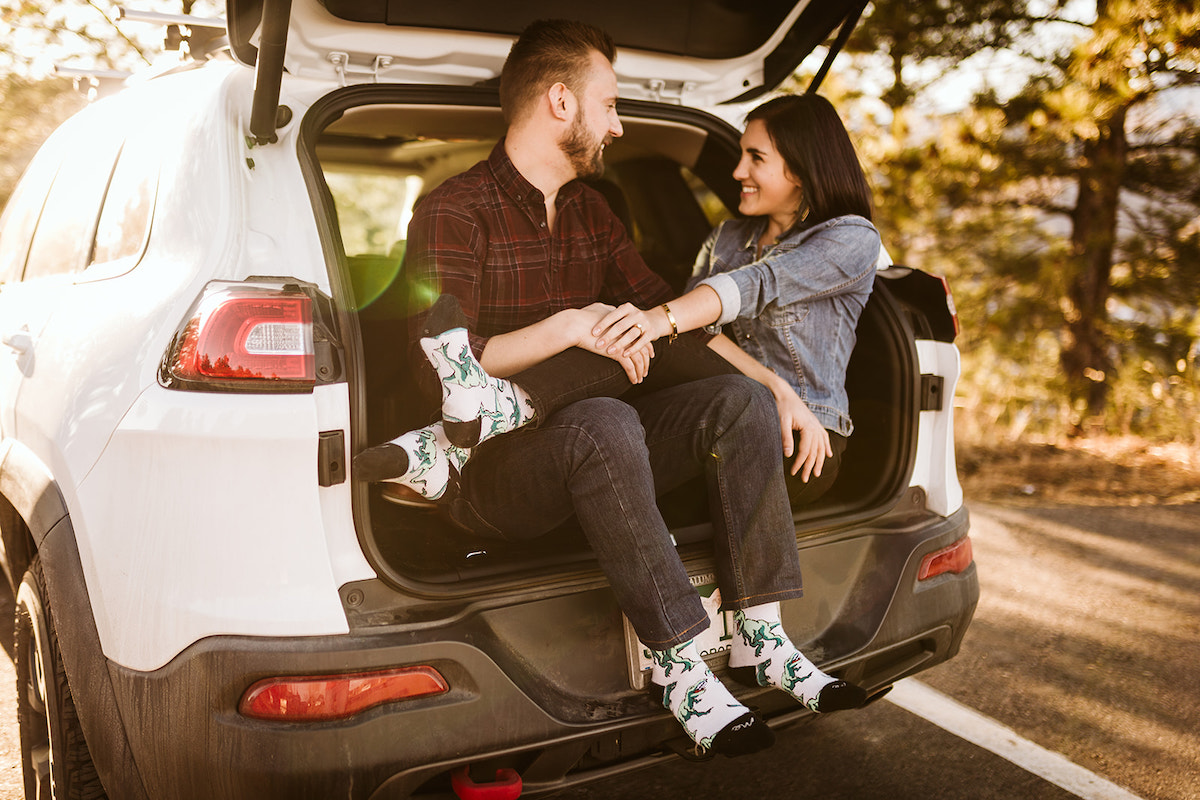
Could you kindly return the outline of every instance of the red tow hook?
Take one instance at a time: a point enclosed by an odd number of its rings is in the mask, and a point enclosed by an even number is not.
[[[464,767],[451,774],[451,785],[456,796],[462,800],[515,800],[520,797],[523,788],[520,776],[515,770],[507,768],[497,769],[494,781],[486,783],[475,783],[470,776],[468,767]]]

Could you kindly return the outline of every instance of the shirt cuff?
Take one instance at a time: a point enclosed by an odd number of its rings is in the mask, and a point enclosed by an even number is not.
[[[735,280],[727,274],[719,274],[701,280],[697,285],[707,285],[716,292],[721,303],[722,308],[720,316],[712,325],[722,326],[738,318],[741,306],[741,292]]]

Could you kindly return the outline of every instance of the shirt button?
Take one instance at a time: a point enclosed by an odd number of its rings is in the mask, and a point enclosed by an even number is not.
[[[539,223],[539,227],[544,229],[545,227],[546,229],[546,223],[547,222],[543,221]]]

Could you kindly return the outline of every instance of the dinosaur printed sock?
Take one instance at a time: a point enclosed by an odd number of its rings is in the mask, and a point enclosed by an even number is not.
[[[693,742],[701,748],[730,756],[744,755],[762,750],[774,742],[774,733],[765,723],[735,699],[729,691],[709,669],[692,641],[661,651],[652,650],[652,682],[663,688],[663,704],[677,719]]]
[[[858,707],[865,702],[866,694],[860,687],[840,680],[821,671],[794,646],[785,633],[781,620],[779,602],[734,611],[737,630],[732,643],[729,664],[731,670],[747,672],[753,668],[757,685],[781,688],[814,712],[827,712]]]
[[[470,450],[453,445],[445,435],[443,423],[437,422],[429,426],[409,432],[387,443],[370,448],[354,457],[353,469],[357,479],[369,482],[385,481],[403,485],[432,500],[439,499],[449,486],[451,471],[460,472],[470,456]]]
[[[463,447],[472,447],[497,435],[515,430],[533,420],[536,413],[530,398],[520,387],[508,380],[491,377],[472,354],[466,328],[458,327],[420,340],[421,347],[438,375],[442,390],[442,415],[447,435],[454,444]]]

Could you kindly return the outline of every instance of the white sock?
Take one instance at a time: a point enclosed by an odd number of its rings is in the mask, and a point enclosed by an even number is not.
[[[482,367],[472,353],[466,328],[454,328],[437,336],[421,338],[420,344],[438,376],[442,391],[442,419],[451,425],[450,438],[462,446],[473,446],[500,434],[515,430],[535,419],[535,410],[529,397],[521,388],[508,380],[492,377]],[[473,423],[477,420],[479,424],[477,436],[466,434],[458,423]]]
[[[730,668],[755,667],[758,685],[781,688],[814,712],[824,712],[860,706],[865,699],[865,693],[859,687],[848,684],[821,671],[795,647],[784,631],[780,615],[780,604],[775,602],[735,611],[737,631],[732,642],[729,663]],[[821,692],[828,687],[824,697]]]
[[[693,742],[705,750],[713,749],[727,755],[738,755],[757,751],[771,744],[774,738],[769,728],[738,701],[709,669],[692,641],[663,651],[652,650],[652,682],[664,689],[663,704],[677,719]]]
[[[470,457],[470,449],[457,447],[447,439],[442,422],[436,422],[429,426],[403,434],[389,443],[403,450],[408,458],[408,469],[398,477],[384,479],[384,481],[405,486],[432,500],[439,499],[445,492],[450,482],[450,468],[460,471]]]

